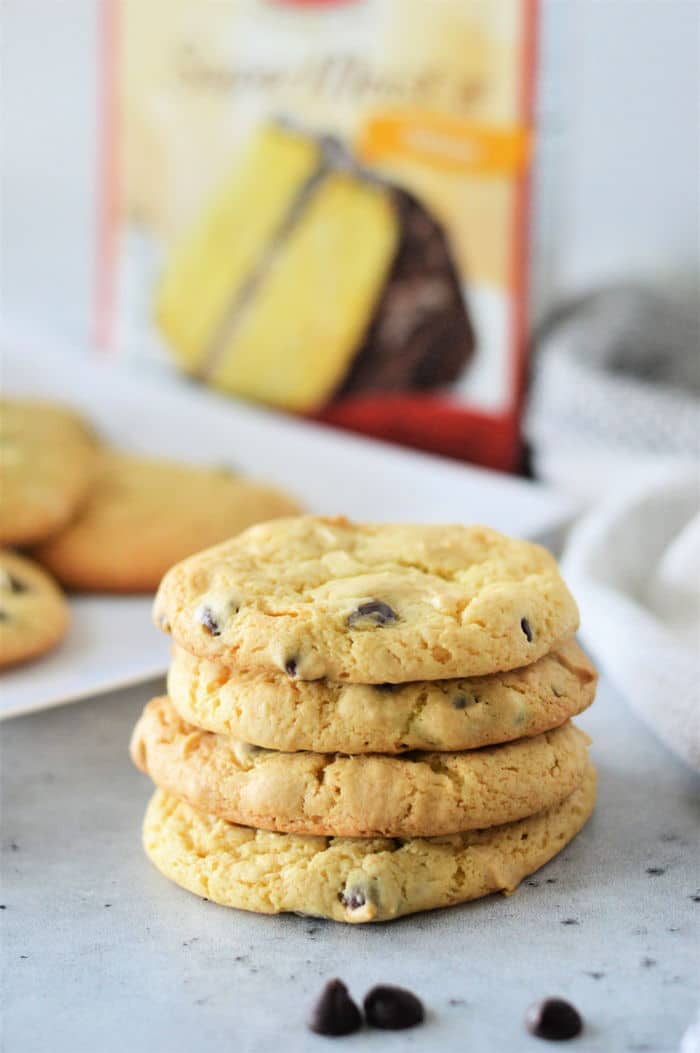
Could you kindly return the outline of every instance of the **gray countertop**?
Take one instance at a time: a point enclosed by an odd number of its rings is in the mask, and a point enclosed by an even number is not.
[[[375,927],[351,927],[293,916],[263,917],[224,909],[193,897],[164,880],[142,856],[138,830],[150,785],[127,761],[129,731],[144,701],[161,687],[156,683],[8,722],[2,728],[2,958],[5,999],[2,1049],[8,1053],[181,1051],[323,1050],[329,1042],[304,1030],[306,1010],[327,977],[341,975],[358,999],[374,982],[397,982],[419,992],[430,1012],[424,1027],[405,1033],[364,1032],[338,1042],[346,1050],[534,1051],[548,1047],[523,1030],[523,1012],[531,1001],[554,992],[572,1000],[584,1015],[587,1031],[571,1046],[578,1051],[674,1051],[697,1006],[699,890],[698,843],[699,781],[650,736],[604,683],[595,707],[579,721],[592,734],[600,776],[600,804],[590,825],[565,851],[510,898],[500,897]]]

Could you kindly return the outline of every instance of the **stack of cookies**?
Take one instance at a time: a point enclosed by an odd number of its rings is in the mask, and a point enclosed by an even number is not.
[[[588,739],[569,719],[593,702],[596,672],[574,640],[578,612],[553,559],[544,549],[479,526],[355,525],[346,520],[307,516],[269,521],[179,564],[166,573],[155,602],[156,623],[176,641],[167,696],[149,702],[132,736],[132,758],[158,786],[145,817],[144,842],[147,855],[164,874],[182,886],[217,903],[268,913],[292,911],[350,922],[381,921],[514,888],[561,850],[590,817],[595,797],[595,774],[587,755]]]

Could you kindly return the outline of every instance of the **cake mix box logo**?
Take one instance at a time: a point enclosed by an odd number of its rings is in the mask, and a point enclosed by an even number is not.
[[[101,324],[124,353],[150,354],[229,394],[383,437],[502,467],[512,467],[517,459],[517,419],[523,372],[525,219],[529,152],[533,10],[518,0],[439,0],[355,0],[351,2],[154,0],[148,6],[125,0],[116,26],[116,177],[117,259],[102,259],[115,278],[115,325]]]

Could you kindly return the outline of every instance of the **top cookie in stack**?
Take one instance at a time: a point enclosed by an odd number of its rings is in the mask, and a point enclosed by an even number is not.
[[[176,640],[168,697],[148,704],[132,738],[132,758],[160,787],[145,816],[144,837],[147,852],[159,868],[183,886],[222,903],[267,912],[293,910],[354,922],[382,920],[507,889],[547,861],[580,829],[594,807],[595,776],[587,756],[587,739],[568,719],[593,701],[596,673],[572,638],[578,619],[576,607],[548,552],[482,527],[357,525],[340,518],[301,517],[262,524],[171,569],[161,584],[155,607],[156,619]]]
[[[218,663],[265,673],[275,671],[304,681],[326,678],[341,682],[375,684],[480,676],[513,669],[536,661],[578,628],[578,611],[550,553],[535,544],[511,539],[485,527],[351,524],[347,519],[308,517],[264,523],[225,543],[182,562],[165,576],[156,598],[155,619],[187,652]]]

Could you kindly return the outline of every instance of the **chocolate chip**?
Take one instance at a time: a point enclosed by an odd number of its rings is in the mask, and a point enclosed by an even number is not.
[[[217,620],[212,610],[209,606],[201,605],[195,613],[195,618],[209,634],[215,637],[221,635],[221,629]]]
[[[376,600],[362,604],[348,616],[347,625],[352,628],[358,622],[362,620],[367,620],[377,626],[381,626],[395,622],[397,618],[396,614],[391,607],[382,601]]]
[[[424,1009],[422,1003],[412,992],[399,987],[379,985],[369,991],[364,1000],[364,1009],[367,1022],[372,1027],[391,1030],[407,1029],[420,1024],[424,1018]]]
[[[660,876],[666,873],[666,868],[662,867],[650,867],[646,869],[646,874],[652,876]]]
[[[520,626],[522,631],[525,635],[529,643],[533,641],[533,634],[532,629],[528,620],[525,616],[521,619]]]
[[[565,926],[579,926],[579,921],[574,918],[566,918],[561,920],[561,924]]]
[[[477,704],[479,701],[478,695],[470,696],[459,692],[452,700],[452,706],[457,710],[462,710],[473,705]]]
[[[23,581],[8,571],[5,571],[0,574],[0,586],[4,591],[8,591],[14,594],[20,594],[29,591],[29,586]]]
[[[360,1029],[362,1025],[362,1018],[359,1008],[349,995],[347,988],[343,982],[337,978],[329,981],[324,988],[318,1001],[314,1007],[308,1021],[308,1028],[317,1034],[329,1036],[340,1036],[350,1034]]]
[[[366,905],[367,899],[365,892],[361,889],[355,887],[341,892],[338,897],[343,906],[350,910],[356,910]]]
[[[580,1015],[574,1006],[562,999],[556,998],[549,998],[529,1006],[525,1018],[525,1022],[528,1030],[534,1035],[541,1038],[553,1041],[567,1040],[575,1037],[582,1031],[583,1023]]]
[[[286,660],[285,665],[285,671],[289,677],[295,677],[297,672],[297,661],[294,657]]]

